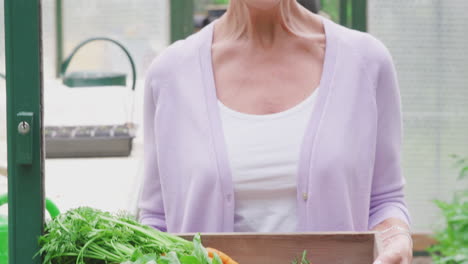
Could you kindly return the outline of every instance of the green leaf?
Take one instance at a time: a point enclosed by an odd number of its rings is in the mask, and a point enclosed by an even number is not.
[[[165,258],[166,257],[162,257],[157,260],[157,264],[171,264],[169,259]]]
[[[157,260],[157,255],[155,254],[148,254],[143,256],[142,256],[136,260],[133,264],[147,264],[149,262],[153,261],[155,264]]]
[[[203,247],[201,241],[200,235],[199,233],[195,235],[193,241],[194,249],[193,254],[196,258],[197,257],[200,262],[200,264],[212,264],[212,260],[209,258],[207,250]]]
[[[179,259],[181,263],[182,264],[201,264],[201,263],[195,256],[185,255],[187,256],[183,256]]]
[[[133,261],[139,260],[148,257],[142,253],[140,249],[136,249],[131,256],[130,259]],[[144,263],[146,264],[146,262]]]
[[[458,180],[461,180],[468,176],[468,166],[464,166],[466,167],[463,167],[460,171],[459,175]]]
[[[212,260],[212,264],[223,264],[222,260],[221,259],[217,253],[214,253],[214,256]]]
[[[310,263],[307,259],[307,251],[304,251],[302,257],[301,264],[310,264]]]
[[[310,263],[307,259],[307,251],[304,251],[300,260],[296,258],[295,259],[292,263],[293,264],[310,264]]]
[[[170,252],[165,256],[163,256],[158,259],[157,264],[181,264],[178,258],[176,253],[174,252]]]

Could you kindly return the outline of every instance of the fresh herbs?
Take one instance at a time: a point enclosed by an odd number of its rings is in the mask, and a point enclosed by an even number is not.
[[[162,232],[140,224],[131,217],[124,215],[116,215],[87,207],[82,207],[67,212],[46,223],[45,233],[39,240],[41,248],[37,255],[43,256],[43,264],[238,264],[223,252],[214,249],[203,247],[199,233],[195,235],[192,243],[177,236]],[[307,259],[305,250],[301,258],[294,260],[291,264],[311,264]]]
[[[149,227],[140,224],[130,217],[122,215],[114,215],[91,208],[83,207],[66,212],[46,224],[45,233],[38,241],[42,247],[38,254],[43,256],[44,264],[100,264],[104,263],[165,264],[222,264],[218,258],[211,260],[201,242],[199,234],[195,236],[193,243],[173,235],[155,230]]]
[[[193,252],[189,255],[178,254],[172,251],[167,254],[158,257],[156,254],[146,255],[139,258],[134,262],[128,261],[121,264],[223,264],[223,263],[217,254],[214,255],[213,259],[209,258],[207,250],[202,246],[201,242],[200,235],[195,235],[193,242]]]

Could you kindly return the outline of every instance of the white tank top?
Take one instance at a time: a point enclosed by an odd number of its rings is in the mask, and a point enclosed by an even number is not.
[[[292,108],[279,113],[264,115],[253,115],[237,112],[227,107],[218,100],[230,166],[234,183],[235,209],[234,232],[292,232],[296,231],[297,218],[296,211],[297,175],[299,158],[303,137],[315,103],[317,88],[308,98]]]

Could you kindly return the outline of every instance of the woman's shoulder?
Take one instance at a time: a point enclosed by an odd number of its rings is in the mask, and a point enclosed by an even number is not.
[[[355,56],[356,60],[360,61],[366,65],[366,67],[374,66],[378,67],[392,61],[391,55],[389,50],[382,41],[375,36],[369,33],[347,28],[341,25],[331,22],[330,28],[332,28],[334,38],[339,44],[341,51]]]
[[[337,47],[337,63],[348,69],[357,69],[361,74],[366,75],[366,79],[372,90],[373,93],[377,87],[381,87],[377,83],[383,79],[396,78],[396,72],[392,57],[389,50],[380,39],[366,32],[362,32],[344,27],[328,20],[328,24],[329,34],[327,38],[334,42]]]
[[[207,44],[211,39],[211,34],[210,30],[212,25],[209,25],[184,39],[176,41],[170,45],[154,58],[147,72],[146,76],[147,78],[151,77],[166,78],[175,73],[179,73],[188,70],[193,69],[194,64],[198,64],[200,48]]]

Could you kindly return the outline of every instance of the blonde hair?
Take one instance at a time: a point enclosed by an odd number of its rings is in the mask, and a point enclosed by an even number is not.
[[[231,0],[229,4],[226,14],[231,22],[233,20],[233,24],[227,25],[227,33],[234,38],[238,38],[244,33],[248,30],[247,25],[248,25],[247,21],[250,19],[249,14],[248,6],[244,1],[240,0]],[[294,0],[281,0],[279,4],[280,6],[280,17],[287,32],[297,36],[301,35],[301,28],[299,21],[300,17],[294,17],[290,16],[292,9],[296,9],[299,8],[300,13],[308,12]]]

